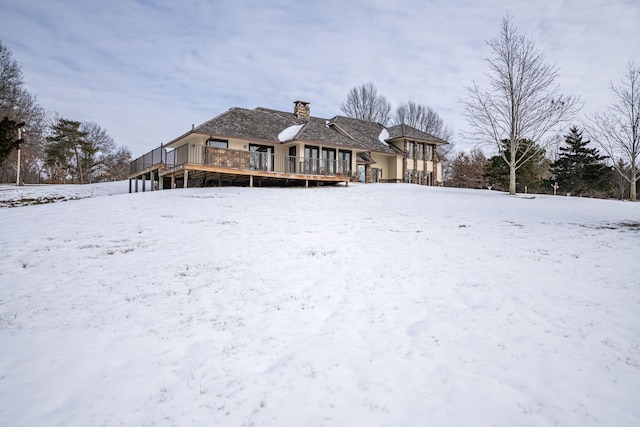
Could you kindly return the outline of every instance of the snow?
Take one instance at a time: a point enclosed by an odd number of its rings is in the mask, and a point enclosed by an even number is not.
[[[278,134],[278,140],[282,142],[291,140],[292,139],[297,135],[300,130],[304,125],[305,124],[299,124],[301,125],[296,125],[290,126],[288,127]]]
[[[77,187],[31,187],[28,191],[44,200],[49,192],[88,196],[82,200],[0,209],[0,426],[174,425],[269,426],[511,425],[526,426],[575,425],[640,426],[640,321],[640,263],[640,203],[544,196],[512,197],[493,191],[448,189],[404,184],[378,184],[331,188],[287,189],[231,188],[181,189],[129,194],[127,182]],[[19,200],[20,187],[0,190],[0,200]]]
[[[26,185],[22,186],[8,185],[4,184],[0,185],[0,208],[30,205],[72,200],[117,194],[121,193],[128,192],[128,184],[121,182],[116,183],[103,183],[92,185]],[[147,187],[148,189],[151,181],[147,181]],[[139,182],[140,189],[143,184]]]
[[[386,146],[388,146],[388,143],[385,141],[389,138],[389,134],[386,128],[383,128],[379,135],[378,139],[379,139],[381,143],[382,143]]]

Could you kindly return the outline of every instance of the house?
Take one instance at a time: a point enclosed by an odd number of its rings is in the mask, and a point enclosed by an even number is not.
[[[376,182],[403,182],[424,185],[440,185],[442,181],[442,166],[435,149],[447,142],[416,129],[402,124],[387,128],[378,123],[338,116],[328,119],[311,116],[309,102],[295,101],[293,113],[263,108],[247,109],[234,107],[130,163],[129,191],[138,191],[138,181],[142,181],[142,191],[145,191],[145,183],[150,180],[152,189],[233,185],[254,186],[281,185],[332,185],[357,181],[369,183]]]

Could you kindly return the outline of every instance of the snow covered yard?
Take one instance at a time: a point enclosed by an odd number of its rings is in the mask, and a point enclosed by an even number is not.
[[[127,183],[122,182],[116,183],[104,183],[92,185],[32,185],[20,186],[0,184],[0,208],[34,205],[102,196],[124,193],[128,191]]]
[[[81,189],[100,197],[0,210],[0,425],[255,426],[451,426],[640,425],[640,204],[560,197],[511,197],[498,192],[446,189],[400,184],[301,189],[209,188],[126,194],[126,181]]]

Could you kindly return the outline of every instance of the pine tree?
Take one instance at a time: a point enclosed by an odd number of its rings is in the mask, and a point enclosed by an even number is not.
[[[517,184],[519,191],[538,192],[545,190],[544,185],[544,180],[549,176],[549,160],[545,157],[546,150],[530,140],[520,140],[517,146],[517,155],[523,152],[535,153],[530,155],[529,160],[516,170]],[[496,155],[488,159],[483,175],[489,185],[495,189],[505,191],[510,188],[510,170],[509,165],[505,163],[502,156]],[[503,152],[510,157],[510,141],[506,139],[502,141],[503,147]]]
[[[611,168],[604,163],[606,156],[601,156],[596,148],[589,148],[590,140],[583,141],[581,132],[575,126],[570,129],[570,133],[565,136],[565,146],[559,147],[559,158],[553,163],[551,168],[560,191],[564,193],[569,193],[580,196],[591,196],[610,191],[611,175]]]
[[[18,127],[24,125],[24,122],[19,125],[14,121],[6,117],[0,122],[0,164],[2,164],[14,149],[18,149],[20,144],[22,141],[17,139]]]
[[[65,181],[68,174],[75,178],[78,183],[85,183],[85,171],[83,167],[83,158],[95,155],[95,149],[87,138],[87,133],[80,130],[81,123],[79,122],[60,118],[56,124],[52,127],[53,134],[46,138],[48,143],[45,152],[47,164],[61,180]]]

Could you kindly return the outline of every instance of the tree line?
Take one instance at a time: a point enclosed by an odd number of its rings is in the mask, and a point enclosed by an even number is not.
[[[86,121],[77,121],[63,117],[54,112],[47,112],[37,101],[36,97],[26,90],[21,68],[6,45],[0,40],[0,120],[0,182],[49,183],[88,183],[126,179],[131,155],[127,147],[117,145],[107,131],[94,122]],[[18,138],[18,126],[20,128],[21,138]],[[18,157],[21,163],[18,168]],[[18,169],[21,174],[17,178]]]
[[[604,112],[589,117],[580,127],[571,127],[555,157],[551,154],[557,146],[561,129],[573,121],[583,105],[578,96],[561,94],[557,83],[558,67],[547,63],[544,55],[530,38],[520,32],[507,14],[502,23],[499,36],[486,42],[492,55],[486,59],[488,87],[484,88],[475,82],[466,88],[467,97],[460,101],[471,131],[462,135],[477,146],[469,153],[462,152],[454,155],[451,144],[438,152],[444,162],[445,186],[501,189],[513,195],[517,192],[557,192],[569,194],[636,199],[640,164],[640,67],[629,63],[625,74],[618,84],[609,84],[616,101]],[[453,134],[432,108],[409,101],[400,105],[393,115],[390,104],[383,95],[378,95],[373,82],[351,89],[341,107],[342,112],[350,117],[379,122],[384,125],[404,123],[450,142]],[[480,147],[487,148],[496,154],[487,159]],[[583,130],[588,135],[587,141],[582,141]]]
[[[536,48],[534,41],[520,32],[507,15],[502,22],[500,35],[486,42],[492,55],[484,60],[488,66],[488,87],[483,88],[475,82],[466,88],[468,96],[462,100],[463,110],[471,129],[470,139],[490,145],[502,162],[489,158],[494,172],[483,175],[498,183],[501,175],[500,167],[507,166],[509,174],[509,194],[516,194],[518,178],[522,181],[537,168],[536,177],[547,170],[555,188],[568,193],[600,192],[607,194],[604,182],[611,182],[607,177],[611,169],[616,171],[620,180],[627,183],[630,200],[635,201],[637,197],[638,168],[640,159],[640,68],[629,62],[626,74],[618,84],[609,84],[616,101],[606,112],[587,117],[583,127],[605,155],[601,156],[595,148],[585,148],[590,141],[581,142],[582,134],[575,126],[565,138],[566,144],[552,164],[545,168],[545,152],[554,147],[558,128],[573,120],[583,105],[578,96],[561,94],[557,85],[558,67],[548,64],[542,52]]]
[[[611,198],[623,199],[629,195],[629,182],[616,171],[621,170],[626,174],[626,178],[631,177],[629,168],[619,164],[617,168],[612,165],[608,156],[602,155],[599,149],[590,141],[583,138],[583,132],[574,126],[569,129],[556,153],[551,153],[531,140],[520,141],[516,149],[522,152],[527,150],[534,153],[529,161],[516,170],[517,191],[521,193],[537,193],[571,195],[586,197]],[[504,191],[509,191],[510,179],[509,166],[499,154],[487,158],[480,149],[476,148],[467,153],[459,152],[452,158],[446,182],[447,186],[465,188],[486,188]],[[509,140],[504,140],[503,145],[506,156],[510,156]]]

